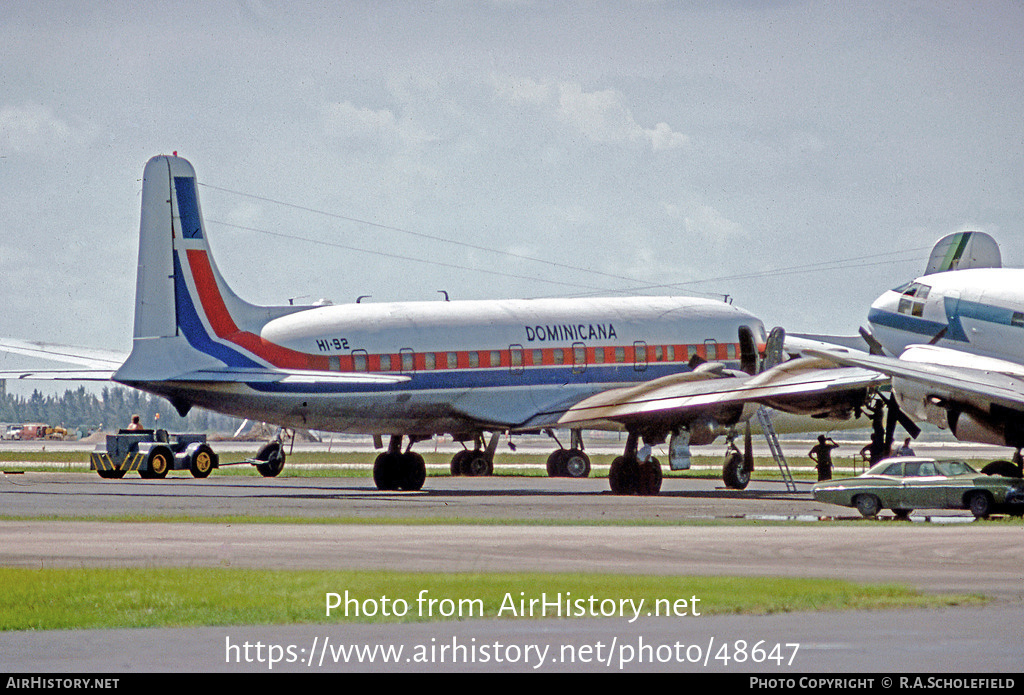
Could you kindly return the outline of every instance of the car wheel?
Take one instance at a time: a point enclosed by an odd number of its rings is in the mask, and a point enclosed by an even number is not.
[[[881,505],[880,501],[876,496],[869,494],[862,494],[856,496],[853,501],[858,511],[866,518],[872,518],[876,516],[881,509]]]
[[[967,505],[972,514],[977,518],[987,518],[991,512],[992,504],[992,498],[987,492],[981,491],[976,491],[969,494],[967,501]]]

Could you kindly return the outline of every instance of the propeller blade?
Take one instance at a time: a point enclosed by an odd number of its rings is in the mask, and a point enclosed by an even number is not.
[[[859,327],[859,333],[869,347],[869,353],[872,355],[885,356],[886,354],[882,345],[868,330],[863,327]]]
[[[948,325],[940,330],[928,343],[930,345],[934,345],[938,343],[941,339],[945,337],[948,329]]]

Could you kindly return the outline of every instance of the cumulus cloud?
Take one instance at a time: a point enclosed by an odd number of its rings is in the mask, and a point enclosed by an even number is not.
[[[577,130],[590,140],[603,143],[643,142],[648,144],[656,151],[685,148],[689,143],[688,136],[673,130],[668,123],[660,122],[648,129],[636,121],[622,94],[613,89],[585,91],[579,83],[563,82],[556,84],[535,81],[528,78],[492,77],[496,97],[512,105],[529,105],[549,109],[552,116],[561,122]]]
[[[559,119],[578,128],[586,136],[598,142],[648,141],[655,150],[673,149],[687,146],[688,142],[687,136],[673,131],[667,123],[659,123],[652,129],[644,128],[635,119],[619,93],[610,89],[586,93],[578,83],[562,83],[559,88],[557,115]]]

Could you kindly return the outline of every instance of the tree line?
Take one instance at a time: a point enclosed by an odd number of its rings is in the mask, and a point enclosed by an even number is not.
[[[232,432],[240,425],[241,420],[194,407],[185,418],[180,417],[175,409],[164,399],[133,389],[117,386],[104,387],[99,395],[89,391],[83,386],[75,390],[67,389],[62,396],[44,395],[37,390],[27,397],[8,394],[0,387],[0,422],[19,424],[38,422],[65,428],[71,433],[83,436],[98,430],[113,432],[128,425],[133,415],[139,415],[144,427],[158,427],[173,431],[218,432]]]

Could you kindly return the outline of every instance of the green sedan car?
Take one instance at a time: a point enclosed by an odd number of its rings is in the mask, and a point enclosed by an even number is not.
[[[882,508],[891,509],[898,518],[906,518],[915,509],[969,509],[977,518],[983,518],[995,511],[1004,511],[1014,514],[1024,514],[1024,480],[1000,475],[984,475],[963,461],[913,457],[898,457],[883,460],[858,477],[818,482],[812,488],[812,494],[817,501],[856,508],[864,517],[875,517]]]

